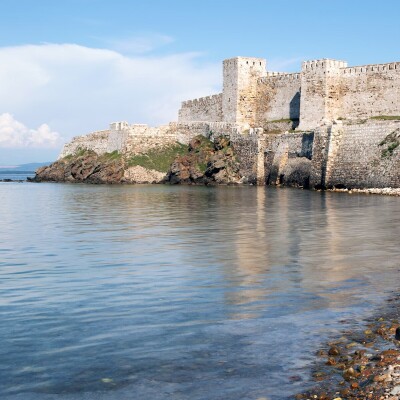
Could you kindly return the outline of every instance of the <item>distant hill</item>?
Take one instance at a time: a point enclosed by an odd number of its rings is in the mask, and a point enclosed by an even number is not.
[[[1,167],[0,165],[0,170],[3,171],[25,171],[29,172],[30,171],[34,171],[38,168],[43,166],[51,164],[53,162],[41,162],[39,163],[30,163],[24,164],[17,166],[7,166]]]

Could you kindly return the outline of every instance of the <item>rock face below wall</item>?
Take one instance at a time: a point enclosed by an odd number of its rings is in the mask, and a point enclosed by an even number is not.
[[[38,182],[53,182],[106,184],[121,183],[155,183],[188,184],[238,184],[246,181],[240,170],[240,164],[235,154],[229,138],[224,136],[218,137],[212,142],[200,134],[192,139],[188,146],[177,144],[171,146],[152,148],[146,153],[121,154],[116,151],[99,155],[91,150],[79,151],[74,155],[70,155],[59,160],[49,166],[43,167],[37,170],[36,175],[31,181]]]
[[[213,142],[200,135],[192,139],[189,145],[188,153],[177,157],[172,164],[167,176],[166,181],[172,184],[236,184],[243,183],[244,179],[240,173],[240,165],[238,160],[231,145],[230,138],[222,136],[218,137]]]
[[[78,138],[66,147],[68,154],[49,166],[39,169],[33,181],[81,182],[96,183],[159,183],[163,182],[193,184],[240,184],[280,185],[316,189],[341,189],[400,188],[400,120],[335,121],[330,125],[324,125],[311,132],[264,133],[262,129],[240,129],[236,126],[218,123],[209,124],[199,123],[169,126],[167,132],[156,129],[133,127],[127,140],[123,131],[120,139],[122,146],[105,132],[98,132],[83,138]],[[124,150],[115,150],[115,146]]]

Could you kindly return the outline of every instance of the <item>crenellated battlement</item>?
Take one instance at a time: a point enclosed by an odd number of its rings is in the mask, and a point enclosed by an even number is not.
[[[400,62],[391,62],[393,63],[377,64],[372,64],[361,66],[356,66],[343,68],[343,74],[347,75],[352,74],[356,74],[372,72],[387,72],[391,71],[396,70],[400,71]]]
[[[275,72],[267,72],[265,76],[262,77],[257,81],[262,82],[266,82],[271,79],[280,80],[300,80],[301,78],[301,73],[295,73]]]
[[[184,101],[179,112],[179,123],[193,122],[241,124],[248,127],[262,127],[269,121],[300,121],[299,129],[308,130],[337,119],[356,120],[369,118],[375,116],[400,116],[400,62],[349,67],[346,61],[327,58],[303,61],[300,72],[284,72],[266,71],[266,59],[250,57],[235,57],[223,61],[223,92],[215,95]]]
[[[223,65],[226,67],[239,67],[237,66],[246,67],[262,68],[264,71],[266,67],[266,60],[261,58],[249,57],[242,57],[238,56],[233,58],[227,59],[223,61]]]
[[[302,64],[302,71],[314,70],[316,69],[337,68],[346,68],[347,66],[347,62],[345,61],[330,59],[321,59],[319,60],[314,60],[304,61]]]
[[[212,95],[194,99],[190,100],[184,101],[181,103],[182,108],[195,106],[201,104],[212,104],[218,102],[222,100],[222,92],[218,94]]]
[[[129,125],[128,122],[124,121],[120,121],[118,122],[114,122],[110,124],[110,130],[121,131],[128,129]]]

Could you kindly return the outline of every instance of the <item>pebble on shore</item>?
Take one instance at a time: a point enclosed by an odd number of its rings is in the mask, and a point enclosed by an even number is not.
[[[388,300],[388,306],[384,313],[367,322],[368,326],[360,332],[347,331],[341,339],[333,343],[329,343],[327,350],[318,351],[319,360],[316,364],[313,376],[317,383],[313,390],[295,396],[296,400],[316,399],[321,400],[400,400],[400,295]]]

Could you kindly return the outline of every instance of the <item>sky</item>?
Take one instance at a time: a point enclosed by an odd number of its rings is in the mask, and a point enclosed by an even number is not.
[[[177,112],[181,101],[220,92],[222,83],[222,60],[236,55],[267,58],[267,69],[275,71],[300,71],[301,60],[331,58],[349,61],[349,66],[400,61],[400,25],[398,21],[400,2],[396,0],[380,2],[368,0],[278,0],[203,0],[199,1],[177,0],[0,0],[0,166],[55,160],[65,142],[78,135],[107,128],[110,122],[123,120],[132,123],[163,124],[177,119]]]

